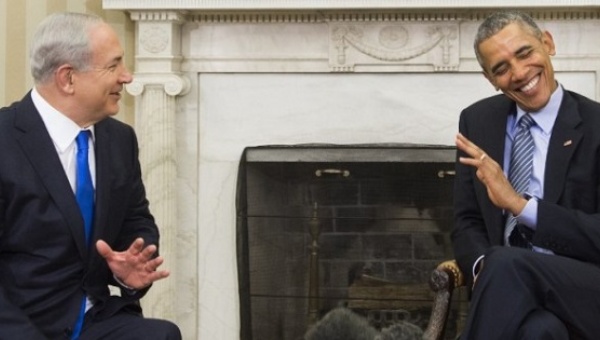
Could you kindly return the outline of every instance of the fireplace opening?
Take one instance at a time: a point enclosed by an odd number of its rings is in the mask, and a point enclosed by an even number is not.
[[[449,237],[452,226],[452,192],[455,148],[446,146],[410,145],[386,145],[347,146],[313,145],[249,147],[245,150],[240,163],[237,193],[237,245],[242,339],[262,340],[266,339],[291,340],[302,339],[308,328],[333,308],[344,306],[363,316],[377,329],[399,320],[407,321],[424,328],[430,315],[432,296],[427,284],[431,271],[440,261],[453,257]],[[447,339],[454,338],[462,304],[454,302],[447,330]],[[454,299],[465,300],[458,293]]]

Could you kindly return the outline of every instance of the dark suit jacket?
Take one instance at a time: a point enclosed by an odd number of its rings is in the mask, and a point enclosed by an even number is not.
[[[544,181],[544,198],[539,201],[537,230],[533,241],[534,245],[549,249],[560,255],[585,261],[600,264],[600,104],[573,92],[565,91],[549,144]],[[473,167],[462,165],[457,160],[455,184],[455,227],[452,236],[456,258],[462,270],[472,282],[472,267],[479,256],[484,255],[491,246],[503,244],[503,233],[505,218],[502,210],[494,206],[489,199],[485,188],[477,178]],[[516,104],[504,95],[498,95],[478,102],[467,108],[461,113],[459,131],[485,151],[492,158],[502,166],[504,161],[504,151],[507,117],[516,111]],[[457,156],[465,156],[460,151]]]
[[[136,137],[132,128],[112,118],[105,119],[95,125],[96,188],[96,205],[92,246],[85,247],[83,221],[73,193],[54,146],[29,93],[22,100],[0,111],[0,339],[63,339],[75,323],[84,292],[96,301],[91,313],[97,317],[107,317],[124,308],[136,311],[136,302],[146,290],[131,295],[125,294],[123,298],[109,297],[108,284],[115,283],[106,263],[98,254],[94,245],[96,240],[103,239],[114,249],[125,250],[136,237],[143,237],[147,244],[158,244],[158,230],[149,211],[141,176]]]

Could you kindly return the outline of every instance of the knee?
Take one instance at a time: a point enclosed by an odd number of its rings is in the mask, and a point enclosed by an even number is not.
[[[156,339],[173,340],[181,340],[182,338],[181,331],[177,325],[167,320],[156,320],[157,324],[153,331],[155,335],[161,334],[161,336],[157,336]]]
[[[182,338],[181,332],[178,326],[173,323],[169,322],[168,322],[166,333],[167,336],[166,339],[171,340],[181,340]]]
[[[529,314],[520,327],[518,332],[519,336],[519,339],[528,340],[538,340],[569,339],[568,331],[565,325],[555,314],[543,309],[538,309]]]
[[[532,281],[526,278],[533,274],[529,257],[532,253],[531,251],[519,248],[503,247],[493,247],[487,252],[483,261],[483,265],[482,270],[478,278],[478,282],[485,282],[491,285],[503,285],[507,282],[522,281],[523,283]]]
[[[527,255],[531,253],[529,250],[509,247],[498,246],[490,249],[484,259],[484,267],[487,272],[500,273],[512,272],[515,268],[519,268],[527,264]]]

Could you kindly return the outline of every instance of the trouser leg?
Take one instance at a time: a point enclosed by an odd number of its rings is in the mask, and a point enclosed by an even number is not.
[[[152,319],[124,312],[120,312],[115,315],[103,320],[94,320],[86,319],[83,331],[79,340],[98,340],[102,339],[121,340],[181,340],[181,334],[179,328],[168,320]]]
[[[594,339],[600,332],[600,324],[595,316],[600,314],[600,270],[597,266],[564,257],[536,253],[523,249],[503,247],[495,247],[485,256],[483,268],[474,287],[467,322],[461,338],[468,340],[519,339],[518,332],[527,321],[529,316],[540,310],[544,310],[552,314],[563,323],[568,331],[570,339]]]

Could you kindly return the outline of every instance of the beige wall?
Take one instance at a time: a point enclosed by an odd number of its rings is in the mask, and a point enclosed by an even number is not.
[[[126,64],[133,72],[134,54],[134,24],[125,13],[118,11],[103,11],[101,0],[0,0],[0,107],[6,106],[15,101],[20,100],[23,96],[32,86],[32,80],[29,69],[28,48],[32,36],[39,22],[50,13],[58,11],[67,11],[93,13],[102,17],[113,26],[121,38],[122,43],[126,51]],[[121,113],[116,117],[132,125],[134,117],[133,98],[126,94],[121,107]]]

